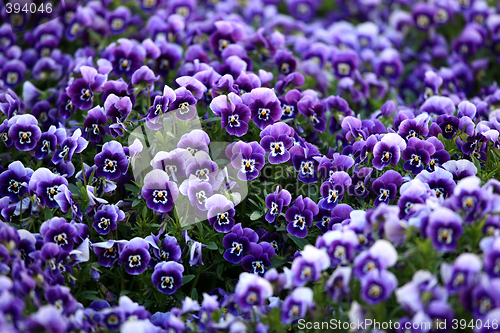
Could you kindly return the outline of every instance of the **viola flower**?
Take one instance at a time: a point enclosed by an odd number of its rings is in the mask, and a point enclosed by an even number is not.
[[[317,101],[311,96],[304,96],[297,104],[298,112],[307,118],[308,118],[313,125],[315,130],[321,133],[325,131],[326,127],[326,119],[324,115],[324,108],[322,104]]]
[[[391,243],[385,240],[381,239],[376,241],[370,248],[370,249],[362,252],[355,258],[354,263],[354,273],[358,278],[363,279],[371,271],[375,269],[380,271],[385,270],[395,265],[397,261],[397,252],[394,247]]]
[[[158,116],[165,114],[169,108],[172,102],[174,102],[176,98],[176,94],[169,86],[165,85],[163,91],[163,95],[159,96],[156,96],[152,105],[149,109],[146,118],[149,121],[155,123],[161,118]]]
[[[260,242],[259,244],[253,243],[250,244],[250,249],[249,254],[244,257],[242,261],[242,267],[246,270],[253,273],[258,275],[263,276],[267,269],[271,264],[270,258],[271,258],[275,255],[275,251],[272,245],[266,242]]]
[[[260,144],[269,155],[269,162],[272,164],[277,164],[287,162],[290,158],[290,154],[287,150],[293,145],[293,136],[296,132],[292,128],[284,123],[279,122],[274,124],[267,127],[260,133],[261,138]]]
[[[303,199],[301,194],[294,202],[294,205],[286,211],[286,220],[289,222],[287,226],[287,230],[290,234],[299,238],[303,238],[306,237],[308,232],[307,227],[311,227],[314,215],[318,214],[319,210],[318,206],[311,199],[307,197]]]
[[[358,55],[355,51],[347,49],[348,50],[338,51],[333,55],[332,63],[332,67],[335,75],[337,79],[341,79],[345,77],[354,77],[354,72],[358,69],[359,65],[359,60]]]
[[[107,75],[99,74],[96,69],[88,66],[81,66],[80,70],[82,77],[75,80],[67,89],[67,93],[71,100],[73,106],[82,110],[89,110],[93,105],[94,97],[95,97],[94,93],[102,90],[107,79]],[[68,104],[64,107],[66,108]]]
[[[240,137],[248,132],[248,122],[250,121],[251,115],[250,109],[245,105],[240,97],[231,91],[228,96],[222,95],[213,98],[210,104],[211,109],[215,115],[221,117],[221,126],[226,129],[229,134]]]
[[[273,288],[269,281],[257,275],[244,272],[240,274],[238,281],[235,288],[234,299],[239,308],[244,312],[249,312],[254,306],[261,307],[266,304],[266,300],[270,298],[273,294]]]
[[[397,165],[399,161],[401,155],[401,151],[406,149],[406,144],[404,140],[398,134],[394,133],[385,134],[381,141],[376,144],[373,150],[373,165],[376,169],[381,170],[390,164]]]
[[[368,185],[370,181],[373,170],[372,168],[368,168],[364,167],[357,170],[352,178],[352,184],[347,189],[349,194],[361,198],[366,198],[370,192]]]
[[[35,148],[41,136],[41,131],[38,125],[38,120],[33,116],[29,114],[24,114],[10,118],[8,124],[9,127],[8,132],[8,136],[13,142],[17,150],[22,151],[27,151],[31,150]]]
[[[155,40],[155,45],[159,46],[160,54],[155,60],[156,64],[155,71],[158,74],[163,77],[168,77],[169,73],[174,70],[178,63],[182,58],[183,49],[178,45],[169,43],[165,40]]]
[[[28,185],[30,193],[36,195],[38,201],[40,205],[46,206],[50,208],[57,208],[58,204],[55,198],[56,194],[59,193],[59,186],[62,185],[68,186],[68,182],[64,177],[54,174],[46,168],[38,168],[32,175]]]
[[[425,31],[429,30],[434,24],[434,20],[436,11],[436,7],[432,4],[422,3],[418,3],[413,5],[412,12],[413,19],[417,28],[420,30]]]
[[[361,297],[366,304],[374,305],[387,300],[396,288],[398,283],[396,276],[392,273],[388,271],[384,270],[372,269],[361,281]]]
[[[281,214],[283,207],[289,206],[292,198],[290,192],[284,189],[280,190],[278,186],[274,193],[268,194],[265,201],[266,205],[269,210],[266,216],[266,220],[270,223],[274,222],[277,217]]]
[[[13,59],[6,62],[3,66],[2,71],[0,75],[0,79],[5,83],[7,87],[14,88],[22,82],[24,82],[24,74],[26,71],[26,64],[22,61],[17,59]]]
[[[112,267],[118,260],[122,251],[125,246],[126,241],[117,241],[109,240],[105,242],[95,243],[91,244],[93,249],[98,258],[98,262],[100,266],[107,267]]]
[[[351,230],[348,229],[344,230],[334,230],[326,232],[325,234],[317,238],[315,246],[318,248],[325,248],[330,257],[332,266],[340,264],[345,264],[352,261],[355,255],[356,249],[359,244],[358,236]]]
[[[238,179],[245,181],[250,181],[258,177],[260,170],[265,166],[265,158],[264,160],[265,153],[264,149],[255,141],[248,143],[241,141],[239,141],[229,146],[226,150],[226,155],[231,155],[231,164],[235,169],[239,169],[238,174]]]
[[[81,129],[77,128],[73,133],[71,137],[66,137],[60,144],[60,149],[55,152],[53,158],[50,160],[56,165],[60,163],[66,163],[71,162],[72,157],[74,153],[80,153],[88,146],[88,141],[81,137]]]
[[[56,244],[61,247],[62,250],[68,253],[73,250],[74,242],[74,238],[76,235],[76,231],[75,227],[71,224],[66,222],[64,218],[55,217],[44,222],[40,228],[40,232],[43,236],[44,242],[51,242]]]
[[[221,57],[222,52],[230,45],[239,41],[244,38],[244,31],[240,24],[236,22],[226,21],[218,21],[214,23],[216,30],[210,35],[209,42],[210,46],[217,57]]]
[[[449,160],[441,166],[452,174],[454,179],[456,181],[472,176],[476,176],[478,170],[472,162],[467,160],[462,159],[457,161],[453,160]]]
[[[73,215],[73,219],[77,220],[82,221],[83,213],[81,210],[80,205],[74,201],[73,196],[66,185],[60,185],[58,189],[58,193],[54,196],[55,200],[61,209],[62,213],[67,213],[71,208]],[[86,230],[89,228],[85,226]]]
[[[301,92],[295,89],[292,89],[287,92],[284,97],[280,97],[279,100],[281,105],[282,111],[282,120],[288,119],[295,118],[298,110],[297,104],[301,98]]]
[[[404,170],[411,171],[413,175],[420,173],[424,168],[430,161],[430,156],[435,153],[435,146],[427,141],[421,140],[415,137],[411,137],[408,142],[406,149],[402,153],[402,158],[406,161],[404,165]]]
[[[430,161],[426,169],[427,171],[432,172],[438,169],[438,166],[442,166],[442,165],[450,160],[450,155],[446,150],[443,144],[440,140],[435,137],[429,137],[426,141],[433,144],[435,148],[436,152],[435,153],[431,155]]]
[[[205,206],[208,211],[208,219],[211,226],[212,224],[217,232],[225,233],[229,232],[233,227],[235,222],[234,218],[235,212],[234,208],[234,204],[230,201],[224,196],[220,194],[215,194],[208,198],[205,203]]]
[[[434,191],[437,198],[445,199],[452,194],[456,185],[452,174],[444,169],[440,168],[436,168],[436,170],[430,173],[425,170],[418,174],[415,178],[420,180],[425,183],[429,184],[430,189]]]
[[[162,243],[160,240],[158,235],[158,240],[156,245],[152,249],[155,256],[160,262],[173,261],[181,263],[182,262],[181,257],[181,249],[175,237],[166,235]]]
[[[184,271],[184,266],[178,263],[173,261],[167,262],[160,262],[154,267],[154,271],[152,275],[152,281],[154,285],[158,288],[158,290],[165,294],[173,294],[176,290],[182,286],[182,274]]]
[[[141,66],[145,58],[146,53],[143,47],[139,43],[124,38],[118,39],[118,46],[112,44],[113,47],[111,51],[111,58],[109,59],[113,65],[113,70],[115,75],[119,76],[124,75],[130,78]]]
[[[351,294],[349,286],[350,284],[352,268],[347,266],[337,266],[337,267],[332,274],[325,284],[325,290],[328,294],[333,300],[338,302],[343,300],[346,296]]]
[[[104,103],[104,110],[107,118],[109,118],[113,123],[120,122],[125,122],[127,119],[133,107],[132,102],[128,96],[120,97],[114,94],[109,94],[106,99]]]
[[[244,236],[243,231],[241,224],[237,224],[232,228],[232,232],[224,236],[223,241],[223,245],[226,250],[224,253],[224,258],[228,261],[232,263],[240,263],[245,255],[250,251],[250,240]]]
[[[144,179],[144,185],[141,192],[143,197],[146,199],[147,206],[157,212],[163,213],[167,213],[174,207],[174,203],[177,198],[179,193],[176,184],[170,180],[166,172],[158,169],[154,169],[147,174]]]
[[[33,170],[29,168],[25,168],[23,164],[19,161],[15,161],[9,164],[8,169],[0,174],[0,195],[4,197],[8,197],[11,202],[19,202],[24,196],[28,191],[28,184],[33,173]]]
[[[106,18],[107,22],[108,22],[112,32],[115,34],[119,34],[120,32],[124,31],[132,16],[130,11],[127,7],[119,6],[114,11],[107,13]]]
[[[462,253],[456,258],[455,262],[451,265],[445,262],[441,264],[441,278],[449,293],[454,294],[463,289],[476,285],[479,280],[479,275],[482,270],[483,263],[477,255],[470,253]]]
[[[283,302],[281,309],[281,318],[283,323],[290,324],[295,320],[300,318],[304,318],[307,314],[308,309],[314,306],[313,296],[313,292],[310,288],[304,287],[300,287],[295,289],[287,296]]]
[[[184,87],[198,100],[202,98],[207,90],[207,87],[202,83],[194,77],[187,76],[177,77],[176,82],[179,86]]]
[[[136,86],[141,84],[144,85],[150,85],[159,80],[160,76],[155,76],[154,72],[147,66],[141,66],[140,68],[135,71],[132,75],[131,81],[132,85]]]
[[[429,133],[428,124],[429,119],[427,115],[424,114],[414,119],[407,119],[403,120],[399,126],[398,130],[398,134],[402,137],[408,142],[410,138],[414,137],[418,138],[423,137],[427,137],[428,133]]]
[[[322,272],[330,267],[330,259],[325,249],[318,249],[310,245],[306,245],[301,253],[301,256],[294,259],[291,269],[293,287],[301,287],[308,282],[314,282],[318,281]]]
[[[306,142],[304,148],[300,145],[296,145],[292,147],[289,151],[292,157],[292,161],[295,168],[295,170],[299,172],[298,179],[305,183],[315,183],[318,179],[318,167],[319,163],[317,161],[314,157],[321,156],[317,148],[311,144]]]
[[[185,149],[194,156],[195,156],[197,152],[202,151],[209,155],[209,150],[208,146],[210,143],[210,139],[208,135],[202,130],[197,129],[183,135],[177,144],[177,148],[183,148]]]
[[[404,67],[399,54],[395,49],[390,48],[386,48],[381,52],[377,61],[376,62],[376,69],[375,71],[378,76],[387,78],[389,81],[394,83],[401,75],[403,71]]]
[[[89,110],[86,118],[83,124],[85,129],[84,128],[84,132],[85,138],[89,139],[92,145],[96,145],[102,141],[102,137],[106,134],[106,129],[102,126],[109,120],[101,107],[98,106],[90,110]],[[41,147],[46,150],[47,150],[47,147]],[[49,141],[46,142],[49,143]]]
[[[461,180],[454,189],[453,197],[451,199],[451,207],[457,211],[461,211],[465,213],[464,221],[467,223],[471,223],[483,217],[488,212],[489,212],[492,206],[495,201],[496,195],[488,193],[484,190],[480,188],[480,179],[474,176],[470,176]]]
[[[321,208],[330,210],[334,208],[338,203],[338,201],[343,199],[345,188],[348,188],[352,183],[351,179],[347,173],[342,171],[334,172],[331,177],[320,186],[320,192],[323,198],[319,202],[318,204]]]
[[[438,117],[436,121],[440,128],[442,134],[445,139],[452,139],[457,131],[459,130],[459,120],[457,117],[453,116],[446,115],[442,115]]]
[[[297,66],[297,61],[293,56],[292,52],[285,50],[278,50],[275,55],[274,57],[274,61],[280,73],[284,75],[287,75],[295,71]]]
[[[175,110],[177,118],[184,121],[190,120],[197,116],[196,104],[196,100],[192,93],[184,87],[181,87],[175,90],[175,99],[171,103],[169,107],[170,110]]]
[[[96,167],[95,175],[98,177],[103,177],[109,180],[114,180],[118,178],[127,171],[129,163],[122,146],[119,142],[115,141],[111,141],[105,143],[102,148],[101,152],[95,156],[94,160]]]
[[[184,149],[177,148],[172,151],[167,153],[168,152],[161,151],[157,153],[151,162],[151,166],[155,169],[159,169],[165,171],[170,179],[173,181],[178,182],[182,179],[185,174],[186,170],[186,164],[192,156],[189,152]]]
[[[125,265],[125,269],[128,274],[133,275],[138,275],[143,273],[146,269],[149,262],[151,258],[148,250],[150,245],[143,238],[136,237],[129,241],[121,252],[119,258],[120,262]]]
[[[490,238],[480,244],[484,254],[483,261],[484,259],[484,271],[492,278],[496,278],[500,277],[500,238],[496,237],[497,238]]]
[[[431,213],[426,229],[427,236],[430,237],[433,245],[438,251],[445,252],[452,252],[457,246],[458,240],[463,232],[462,219],[457,213],[447,208],[438,208]]]
[[[204,151],[198,151],[190,159],[186,161],[186,170],[185,177],[191,180],[193,176],[202,182],[206,182],[212,185],[215,181],[215,176],[218,171],[218,167],[216,163],[212,161],[209,155]]]
[[[108,234],[112,230],[116,230],[117,226],[117,221],[123,221],[125,218],[125,213],[121,210],[115,205],[104,205],[98,210],[94,216],[93,226],[99,234],[104,235]]]
[[[251,111],[251,117],[255,124],[262,130],[266,127],[280,120],[282,113],[279,101],[273,90],[266,88],[255,88],[248,94],[243,95],[243,102],[248,105]]]

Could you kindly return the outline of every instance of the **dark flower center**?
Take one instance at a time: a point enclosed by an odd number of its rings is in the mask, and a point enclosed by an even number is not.
[[[246,299],[247,303],[252,305],[257,303],[259,298],[258,297],[257,293],[253,292],[250,292],[247,297]]]
[[[410,138],[414,137],[417,137],[418,136],[416,131],[415,130],[410,130],[408,133],[407,137],[406,135],[407,142]]]
[[[131,62],[127,59],[122,58],[119,60],[120,68],[123,71],[129,71],[131,67]]]
[[[107,230],[109,227],[110,223],[110,219],[104,218],[106,217],[101,217],[99,224],[98,222],[98,226],[100,229]]]
[[[71,111],[73,108],[73,104],[71,100],[72,99],[68,99],[66,104],[65,105],[65,110],[67,111]]]
[[[189,107],[189,103],[188,102],[184,102],[179,104],[179,110],[180,114],[185,114],[189,112],[190,111]]]
[[[116,172],[117,167],[117,163],[115,160],[105,159],[105,161],[103,169],[105,172],[112,173]]]
[[[13,179],[12,178],[9,182],[9,186],[8,186],[7,190],[12,193],[17,194],[19,193],[20,189],[21,188],[20,183]]]
[[[195,155],[199,150],[195,148],[187,147],[186,150],[190,153],[192,154],[190,155]]]
[[[162,276],[161,279],[161,287],[164,289],[173,289],[174,287],[174,278],[170,276]]]
[[[447,133],[451,133],[455,130],[454,129],[453,125],[449,124],[448,123],[445,127],[444,131]]]
[[[345,247],[341,245],[337,245],[335,248],[334,255],[334,257],[342,261],[343,262],[345,261],[347,257],[346,256],[346,249]]]
[[[58,185],[54,185],[56,186],[48,187],[46,191],[48,196],[49,200],[54,201],[54,199],[55,195],[59,193],[59,187]]]
[[[114,326],[118,324],[119,322],[119,320],[117,316],[113,314],[112,314],[110,315],[109,315],[107,319],[107,323],[112,326]]]
[[[202,205],[204,204],[207,199],[206,194],[204,190],[202,190],[197,193],[196,194],[196,198],[199,204]]]
[[[422,163],[421,161],[421,157],[419,155],[413,154],[411,156],[410,165],[412,165],[416,167],[420,167]]]
[[[109,258],[113,258],[113,259],[117,257],[117,249],[116,245],[112,245],[114,246],[108,249],[103,253],[104,257]]]
[[[356,185],[355,186],[355,192],[356,194],[361,195],[366,191],[366,187],[363,181],[358,181]]]
[[[202,182],[208,182],[210,178],[209,177],[209,170],[206,168],[202,168],[204,169],[200,169],[195,172],[195,176]]]
[[[314,173],[314,169],[313,162],[311,161],[305,161],[301,162],[301,168],[300,166],[301,172],[302,174],[307,175],[313,175]]]
[[[239,116],[240,115],[236,115],[238,114],[234,115],[228,116],[228,123],[230,127],[240,127]]]
[[[167,203],[168,199],[167,198],[167,194],[168,194],[166,190],[154,190],[153,195],[153,199],[154,203],[158,203],[163,204]]]
[[[55,235],[54,238],[53,237],[55,243],[60,246],[67,245],[68,243],[67,237],[66,233],[60,233],[62,234]]]
[[[283,155],[285,152],[285,148],[283,142],[271,142],[270,147],[271,151],[271,155],[274,157],[278,155]]]
[[[392,153],[387,151],[384,151],[381,158],[381,162],[385,164],[386,163],[388,163],[392,158]]]
[[[169,68],[169,64],[170,64],[168,59],[162,59],[160,62],[159,68],[162,70],[167,69]]]
[[[375,262],[371,260],[370,260],[366,262],[362,269],[364,273],[367,273],[372,270],[376,268],[377,268],[377,266]]]
[[[229,224],[229,217],[228,219],[229,213],[227,212],[223,212],[225,213],[218,213],[216,219],[219,225],[225,224]]]
[[[434,191],[436,195],[436,197],[441,198],[439,197],[444,197],[446,196],[446,192],[445,192],[444,188],[440,187],[439,188],[435,188]]]
[[[421,14],[422,15],[418,15],[416,19],[417,26],[423,29],[429,28],[428,27],[430,23],[430,19],[427,15]]]
[[[340,63],[337,65],[338,73],[343,76],[347,76],[350,75],[351,70],[351,66],[349,64],[345,63]]]
[[[67,155],[69,152],[70,149],[66,144],[62,149],[60,153],[59,152],[59,157],[64,159]]]
[[[452,283],[454,287],[458,287],[462,286],[465,282],[466,278],[465,274],[461,272],[457,273],[459,274],[456,274],[455,278],[454,278]]]
[[[271,207],[270,214],[272,215],[276,215],[278,214],[278,210],[279,206],[274,202],[271,203]]]
[[[327,199],[328,203],[336,202],[338,199],[338,197],[339,191],[337,190],[330,189],[328,195]]]
[[[288,117],[291,117],[293,115],[294,111],[294,106],[290,105],[283,105],[282,108],[283,114]]]
[[[19,142],[22,144],[27,144],[31,143],[31,139],[32,133],[30,131],[26,131],[26,132],[21,131],[20,133],[19,131]]]
[[[278,252],[279,248],[278,243],[276,240],[273,240],[269,243],[272,245],[276,252]]]
[[[258,119],[261,120],[267,121],[269,119],[270,109],[266,108],[259,108],[258,111]]]
[[[305,217],[299,214],[295,214],[294,218],[293,225],[295,228],[299,228],[301,230],[305,229],[306,223]]]
[[[284,74],[285,74],[285,75],[290,73],[290,65],[288,63],[284,62],[280,67],[280,72]]]
[[[141,265],[141,256],[139,255],[130,255],[128,259],[129,259],[129,267],[133,268]]]
[[[324,227],[326,227],[330,222],[331,221],[331,217],[327,216],[323,216],[321,221],[321,225]]]
[[[265,272],[265,268],[263,262],[261,261],[254,261],[252,262],[253,272],[255,274],[263,274]]]
[[[492,299],[489,297],[485,296],[479,299],[478,299],[476,303],[479,313],[484,314],[488,312],[492,307]]]
[[[243,250],[243,246],[242,244],[237,242],[233,242],[232,245],[231,251],[230,252],[235,254],[239,257]]]
[[[244,173],[250,173],[254,171],[255,169],[255,160],[253,159],[242,159],[241,166],[241,171]]]
[[[88,102],[94,99],[94,95],[92,91],[90,89],[86,88],[82,88],[81,93],[80,99],[84,101]]]

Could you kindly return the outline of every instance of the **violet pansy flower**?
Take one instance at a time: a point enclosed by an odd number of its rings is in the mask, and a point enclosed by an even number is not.
[[[288,150],[293,144],[293,136],[296,132],[291,127],[284,123],[279,122],[274,124],[267,127],[260,133],[261,138],[260,144],[269,155],[268,159],[271,164],[278,164],[286,162],[290,159],[290,154]]]
[[[179,193],[176,184],[172,182],[165,171],[157,169],[154,169],[147,174],[144,179],[144,185],[141,192],[146,201],[148,207],[157,212],[164,213],[169,212],[174,206],[174,202],[177,198]]]
[[[406,144],[404,140],[398,134],[394,133],[385,134],[381,141],[376,144],[373,151],[373,165],[376,169],[381,170],[385,167],[390,164],[396,165],[399,161],[401,155],[401,151],[406,148]]]
[[[0,174],[0,195],[2,196],[9,197],[10,202],[17,202],[21,200],[28,191],[28,184],[33,173],[33,170],[29,168],[25,168],[23,164],[19,161],[15,161],[9,164],[8,169]]]
[[[74,240],[73,240],[76,235],[76,231],[75,227],[71,224],[66,222],[64,218],[55,217],[51,219],[44,222],[41,227],[40,230],[45,242],[51,242],[56,244],[61,247],[61,249],[68,253],[73,250]]]
[[[231,91],[228,96],[222,95],[215,97],[210,104],[210,107],[216,116],[221,116],[221,126],[226,129],[229,134],[240,137],[248,132],[248,122],[250,121],[251,115],[250,109],[245,105],[240,97]]]
[[[408,142],[406,149],[402,153],[402,158],[406,161],[404,165],[404,170],[411,171],[413,175],[420,173],[424,168],[430,161],[430,156],[434,154],[436,150],[433,144],[415,137],[411,137]]]
[[[122,146],[119,142],[115,141],[111,141],[104,144],[100,153],[95,156],[94,160],[96,167],[95,175],[98,177],[103,177],[109,180],[113,180],[118,178],[127,171],[128,167],[128,160],[126,155]]]
[[[224,236],[223,241],[223,245],[226,250],[224,253],[224,258],[228,261],[232,263],[238,263],[242,261],[244,256],[250,251],[250,246],[251,242],[248,237],[244,234],[244,230],[241,226],[241,224],[237,224],[232,228],[232,232]]]
[[[274,123],[280,119],[282,115],[282,110],[278,99],[273,90],[266,88],[254,88],[249,94],[243,95],[243,100],[249,107],[251,111],[251,115],[252,119],[259,128],[262,129]]]
[[[373,305],[387,300],[395,289],[396,289],[398,284],[397,279],[394,274],[386,270],[382,270],[374,269],[369,272],[361,281],[361,298],[367,303]]]
[[[290,234],[299,238],[303,238],[307,236],[308,231],[307,227],[311,227],[314,215],[318,214],[319,210],[317,204],[308,197],[304,198],[300,196],[294,201],[294,205],[286,211],[286,220],[289,222],[287,226],[287,230]]]
[[[278,186],[274,193],[268,194],[265,201],[266,205],[269,210],[265,218],[270,223],[274,222],[276,218],[280,215],[283,208],[289,206],[292,198],[290,192],[284,189],[280,190]]]
[[[260,170],[265,166],[265,150],[255,141],[247,143],[240,141],[229,146],[226,150],[227,155],[231,154],[231,163],[234,168],[239,169],[238,174],[238,179],[245,181],[250,181],[258,177]]]
[[[123,221],[125,218],[125,213],[121,210],[115,205],[104,205],[95,213],[94,218],[93,226],[98,233],[102,235],[107,235],[111,230],[116,230],[118,221]]]
[[[270,258],[271,258],[275,255],[275,251],[273,246],[266,242],[261,242],[257,244],[255,243],[250,243],[250,249],[249,253],[243,258],[242,263],[242,267],[246,270],[253,273],[258,275],[263,276],[267,269],[271,264]]]
[[[235,212],[234,208],[234,204],[228,199],[224,196],[220,194],[215,194],[208,198],[205,203],[205,206],[208,211],[208,218],[210,225],[213,225],[215,230],[222,233],[226,233],[230,231],[233,227],[235,222],[234,219]]]
[[[9,126],[8,136],[13,142],[17,150],[22,151],[26,151],[31,150],[36,147],[37,143],[42,135],[41,131],[38,125],[38,120],[33,116],[29,114],[25,114],[21,115],[15,116],[8,121]]]
[[[251,310],[255,306],[259,307],[264,305],[267,299],[269,299],[273,294],[273,289],[271,283],[262,277],[248,273],[241,273],[235,288],[235,292],[234,296],[236,304],[240,307],[242,311],[247,312]]]
[[[463,232],[462,224],[463,224],[462,218],[455,212],[447,208],[438,208],[431,213],[426,229],[427,237],[431,238],[433,246],[440,252],[452,252],[457,246],[458,240]]]
[[[126,244],[124,248],[121,252],[119,258],[120,262],[124,265],[127,273],[133,275],[138,275],[143,273],[147,268],[147,266],[151,258],[149,252],[148,253],[149,246],[148,242],[141,238],[135,237]]]
[[[67,89],[67,93],[70,98],[73,105],[77,108],[83,110],[87,110],[91,108],[95,97],[94,93],[102,90],[105,83],[107,79],[107,75],[99,74],[96,69],[88,66],[82,66],[80,70],[82,77],[75,80]]]
[[[171,261],[167,262],[160,262],[154,267],[154,271],[152,275],[152,281],[154,285],[158,288],[158,290],[165,294],[173,294],[182,284],[182,274],[184,271],[184,266],[176,262]]]

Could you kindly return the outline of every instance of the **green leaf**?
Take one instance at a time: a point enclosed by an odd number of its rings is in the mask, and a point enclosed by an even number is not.
[[[299,238],[290,234],[288,234],[289,238],[297,245],[298,245],[300,250],[302,250],[305,246],[306,245],[311,244],[304,238]]]
[[[258,211],[254,211],[250,216],[250,220],[252,220],[253,221],[258,219],[263,216],[263,213]]]
[[[187,276],[183,276],[183,285],[187,284],[188,283],[195,278],[195,275],[185,275]]]
[[[207,248],[211,250],[217,250],[218,248],[217,244],[214,242],[210,242],[207,244]]]
[[[205,124],[210,122],[219,121],[221,120],[221,117],[212,117],[214,118],[209,118],[202,121],[202,124]]]
[[[197,299],[198,301],[198,293],[196,288],[194,288],[191,293],[191,298],[196,301]]]
[[[224,265],[222,264],[221,264],[217,266],[217,270],[216,271],[217,277],[221,280],[223,280],[222,275],[222,273],[224,269]]]

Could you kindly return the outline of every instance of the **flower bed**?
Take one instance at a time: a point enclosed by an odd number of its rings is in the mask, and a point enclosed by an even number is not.
[[[31,7],[31,2],[13,0],[3,9],[0,30],[0,281],[0,332],[191,332],[376,331],[399,332],[460,331],[497,332],[500,324],[500,111],[499,66],[500,6],[480,0],[416,2],[280,0],[239,1],[233,0],[84,1]]]

